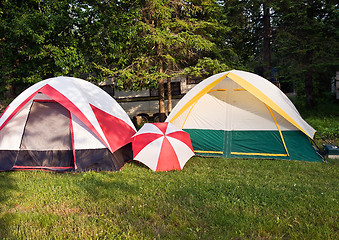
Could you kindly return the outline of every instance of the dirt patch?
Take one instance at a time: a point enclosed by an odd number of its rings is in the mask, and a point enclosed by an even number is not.
[[[63,204],[55,205],[45,205],[41,207],[37,206],[28,206],[16,205],[7,212],[14,214],[17,213],[22,213],[43,212],[53,214],[60,216],[66,216],[72,214],[77,214],[81,212],[81,209],[77,207],[71,207],[66,204],[67,203],[61,203]]]

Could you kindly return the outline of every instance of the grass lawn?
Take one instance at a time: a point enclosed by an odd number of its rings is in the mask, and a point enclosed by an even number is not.
[[[126,164],[120,172],[110,172],[58,173],[38,171],[0,172],[0,239],[339,239],[339,160],[329,160],[329,164],[292,161],[231,159],[194,157],[187,163],[182,171],[162,172],[153,172],[142,165],[134,162]],[[307,122],[333,142],[339,145],[339,105],[337,101],[330,104],[320,105],[312,110],[301,109],[301,113]],[[321,144],[319,137],[316,141]]]
[[[119,172],[58,173],[38,171],[0,172],[0,239],[200,239],[339,239],[339,161],[332,160],[329,164],[291,161],[257,160],[210,158],[193,157],[186,165],[182,171],[162,172],[153,172],[141,164],[129,163]]]
[[[339,145],[339,100],[335,100],[334,98],[325,98],[321,100],[318,100],[318,104],[311,109],[308,109],[300,103],[296,102],[296,106],[299,111],[304,119],[319,133],[328,140],[334,144]],[[317,133],[314,140],[319,144],[325,143]]]

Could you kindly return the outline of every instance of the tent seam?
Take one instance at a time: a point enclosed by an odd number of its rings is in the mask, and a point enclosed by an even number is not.
[[[283,139],[283,135],[276,119],[272,111],[268,105],[264,103],[265,105],[268,109],[271,114],[274,121],[275,122],[279,132],[280,136],[282,140],[283,145],[288,156],[290,156],[286,145],[285,142],[284,137]]]
[[[211,83],[205,87],[196,95],[187,102],[176,114],[169,122],[173,123],[174,119],[175,120],[184,112],[191,106],[196,102],[205,94],[211,89],[215,86],[225,78],[227,77],[229,73],[226,73],[226,74],[215,80]]]
[[[298,128],[300,130],[305,134],[310,137],[311,137],[298,123],[282,109],[266,95],[261,91],[253,85],[241,77],[237,75],[234,73],[229,73],[228,77],[238,84],[243,87],[249,92],[264,103],[270,105],[267,101],[263,101],[268,99],[274,107],[270,106],[272,108],[276,111],[288,121]],[[254,89],[260,93],[263,97],[259,97],[244,87],[243,84],[239,83],[238,81],[244,82],[248,85],[249,85]],[[278,111],[275,109],[276,107],[278,110]],[[280,114],[280,112],[282,113],[284,114]]]

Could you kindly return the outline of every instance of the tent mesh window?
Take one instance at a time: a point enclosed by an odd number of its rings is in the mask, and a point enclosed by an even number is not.
[[[31,108],[25,127],[19,153],[15,164],[18,168],[20,166],[35,167],[64,168],[74,168],[74,160],[72,146],[70,123],[69,114],[68,110],[58,103],[54,102],[50,102],[34,101]]]

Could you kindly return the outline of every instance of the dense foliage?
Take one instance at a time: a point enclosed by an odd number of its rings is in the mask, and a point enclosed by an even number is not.
[[[6,97],[14,97],[20,90],[40,80],[59,75],[66,75],[79,77],[93,81],[99,81],[114,77],[117,87],[138,89],[161,86],[165,80],[181,74],[187,74],[193,77],[204,77],[214,73],[231,69],[242,69],[255,72],[269,79],[271,66],[277,69],[283,86],[289,84],[295,88],[301,96],[305,94],[308,104],[313,104],[315,96],[329,89],[330,79],[338,68],[339,37],[338,3],[333,0],[304,0],[298,1],[282,0],[278,1],[262,0],[230,0],[226,1],[198,0],[189,1],[177,0],[172,1],[164,0],[121,0],[117,1],[95,0],[29,0],[25,1],[13,0],[0,0],[0,92]]]

